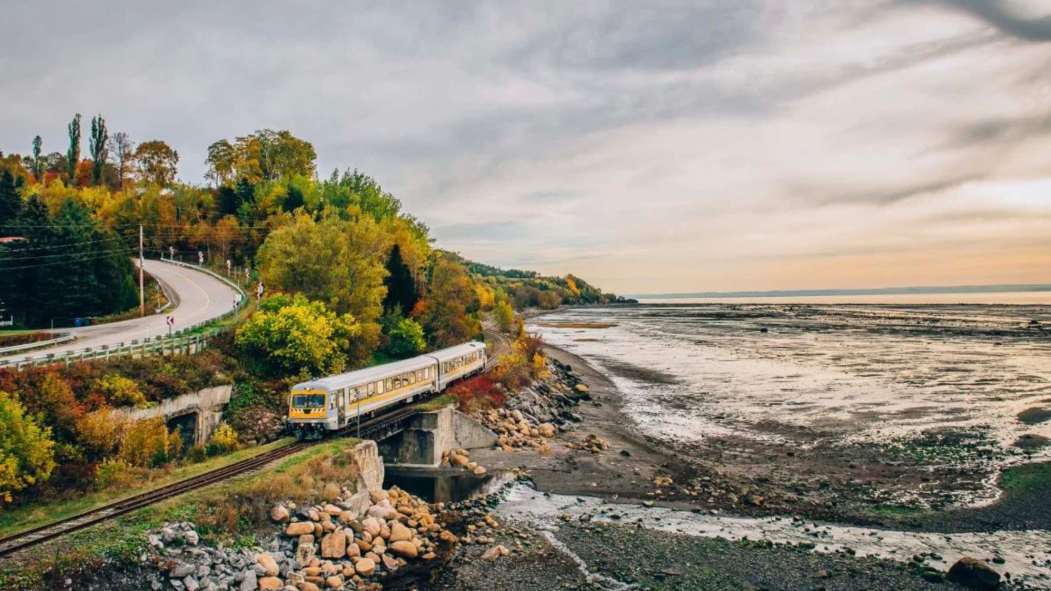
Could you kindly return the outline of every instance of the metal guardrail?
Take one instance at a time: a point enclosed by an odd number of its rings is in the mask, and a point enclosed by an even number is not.
[[[161,335],[153,338],[135,339],[127,343],[121,342],[115,345],[104,345],[59,353],[49,353],[17,359],[0,360],[0,368],[13,367],[20,371],[24,368],[40,365],[69,364],[78,362],[129,355],[168,354],[174,355],[194,353],[206,349],[213,337],[226,332],[231,329],[215,327],[196,332],[207,326],[226,319],[238,313],[247,304],[248,299],[243,289],[237,284],[207,268],[178,261],[162,259],[166,262],[189,268],[208,274],[233,287],[241,296],[234,308],[219,316],[183,328],[168,335]]]
[[[71,334],[64,334],[55,338],[9,346],[0,348],[0,355],[14,353],[21,351],[30,350],[38,348],[47,347],[57,344],[73,341],[76,337]]]

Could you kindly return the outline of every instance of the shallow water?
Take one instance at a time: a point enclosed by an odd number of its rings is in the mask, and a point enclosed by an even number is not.
[[[1001,466],[1048,456],[1050,447],[1027,456],[1013,444],[1021,435],[1051,436],[1051,421],[1029,425],[1017,419],[1020,412],[1033,408],[1051,408],[1051,306],[909,305],[765,305],[689,304],[570,309],[545,316],[529,329],[540,332],[547,341],[581,356],[609,374],[625,396],[625,411],[644,433],[676,445],[724,436],[745,437],[805,449],[817,446],[864,444],[893,447],[930,440],[931,434],[951,430],[981,452],[942,456],[935,452],[925,462],[967,462],[987,475],[985,488],[964,498],[971,504],[987,503],[998,494],[992,483]],[[579,328],[579,323],[609,322],[615,326],[604,328]],[[564,322],[578,323],[573,328],[556,326]]]
[[[1034,588],[1051,588],[1051,532],[1043,531],[966,534],[939,534],[893,531],[798,521],[788,518],[750,518],[700,514],[657,507],[607,503],[599,498],[543,494],[524,484],[514,484],[495,512],[501,517],[552,529],[565,514],[574,519],[586,515],[594,522],[630,525],[640,524],[649,529],[709,538],[765,540],[779,544],[813,544],[813,551],[829,553],[849,549],[859,556],[870,556],[909,563],[916,555],[925,554],[925,564],[944,571],[964,555],[990,561],[995,557],[1004,562],[991,565],[1000,573],[1011,573],[1013,581],[1024,582]],[[577,559],[583,573],[588,574],[586,566]]]

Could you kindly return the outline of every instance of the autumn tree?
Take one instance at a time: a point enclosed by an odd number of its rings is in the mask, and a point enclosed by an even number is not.
[[[43,426],[33,417],[27,414],[19,400],[6,392],[0,391],[0,500],[11,503],[14,494],[36,484],[46,481],[55,467],[54,452],[54,443],[49,429]]]
[[[426,298],[417,306],[416,313],[427,334],[429,343],[436,347],[447,347],[472,339],[480,333],[480,323],[471,315],[477,307],[476,295],[471,279],[463,265],[445,256],[438,254],[435,260]]]
[[[206,162],[209,166],[208,175],[217,185],[227,184],[236,179],[246,179],[252,183],[301,176],[314,178],[316,154],[310,143],[296,137],[286,130],[278,131],[264,129],[243,137],[237,137],[233,143],[222,138],[209,146]]]
[[[231,248],[240,243],[242,239],[242,232],[237,218],[231,215],[226,215],[219,220],[214,226],[213,235],[214,242],[219,251],[220,256],[225,260],[230,256]]]
[[[337,314],[319,301],[311,301],[301,294],[271,296],[261,302],[259,308],[237,332],[236,343],[272,374],[315,376],[341,372],[347,365],[349,356],[353,350],[352,343],[360,334],[360,325],[351,314]],[[356,364],[365,359],[351,359]]]
[[[513,308],[509,300],[506,295],[501,294],[496,300],[493,311],[493,317],[501,331],[508,333],[512,332],[515,324],[514,322],[515,318]]]
[[[114,134],[113,139],[117,167],[116,172],[117,180],[116,184],[118,188],[123,188],[126,179],[135,154],[135,145],[131,140],[127,133],[121,131]]]
[[[67,167],[68,177],[71,183],[74,183],[77,176],[77,167],[80,161],[80,149],[81,133],[80,124],[81,116],[78,112],[68,126],[69,146],[67,150]]]
[[[319,221],[307,213],[299,213],[287,224],[277,228],[270,233],[258,252],[257,263],[262,280],[269,288],[281,291],[305,294],[308,298],[321,301],[338,313],[350,313],[361,325],[361,337],[355,340],[354,358],[367,358],[378,344],[385,289],[383,282],[386,273],[383,262],[389,246],[385,235],[370,217],[350,212],[327,211]]]
[[[91,125],[91,134],[89,140],[89,149],[93,163],[92,174],[92,181],[94,185],[99,185],[102,181],[104,169],[109,157],[109,150],[108,145],[109,137],[105,121],[100,114],[92,118]]]
[[[151,140],[138,145],[134,153],[134,158],[140,180],[160,186],[170,185],[175,179],[179,157],[178,153],[162,140]]]

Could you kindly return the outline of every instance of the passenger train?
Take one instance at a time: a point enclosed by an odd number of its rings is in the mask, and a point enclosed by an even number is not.
[[[469,342],[412,358],[312,380],[294,385],[291,389],[288,419],[289,428],[301,439],[317,439],[330,432],[341,430],[384,409],[442,392],[454,381],[483,372],[487,362],[485,344],[478,342]]]

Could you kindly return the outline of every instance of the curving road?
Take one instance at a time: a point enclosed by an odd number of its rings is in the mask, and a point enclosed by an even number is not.
[[[167,316],[173,316],[175,321],[171,330],[175,331],[218,317],[235,308],[238,292],[233,287],[206,273],[171,263],[154,260],[145,260],[145,271],[177,295],[177,305],[163,313],[112,323],[77,328],[63,329],[61,333],[70,333],[77,337],[72,341],[1,357],[0,361],[16,361],[90,347],[111,346],[168,334]]]

